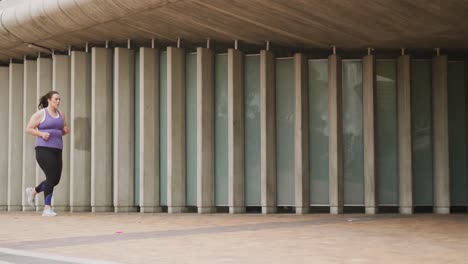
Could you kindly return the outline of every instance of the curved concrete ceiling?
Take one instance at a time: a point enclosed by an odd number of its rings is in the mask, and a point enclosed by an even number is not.
[[[101,44],[107,41],[122,42],[129,38],[138,41],[147,41],[152,38],[165,42],[175,42],[178,37],[191,42],[203,42],[208,38],[220,42],[231,42],[236,39],[246,43],[262,45],[266,40],[286,46],[312,48],[329,48],[332,44],[344,49],[385,48],[421,48],[464,49],[468,47],[468,5],[463,1],[367,0],[353,1],[331,0],[174,0],[7,0],[0,5],[0,60],[6,60],[10,58],[21,58],[25,55],[36,54],[38,51],[27,47],[29,43],[59,50],[67,50],[68,45],[83,47],[85,42]]]

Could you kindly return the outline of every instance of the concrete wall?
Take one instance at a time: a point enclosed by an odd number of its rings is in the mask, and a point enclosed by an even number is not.
[[[91,52],[73,51],[70,56],[63,55],[11,64],[0,69],[0,97],[4,99],[0,113],[0,120],[7,129],[3,132],[8,139],[8,146],[0,154],[6,159],[0,159],[0,178],[4,183],[0,187],[0,210],[30,210],[23,196],[24,187],[34,186],[34,167],[33,138],[23,136],[25,124],[36,108],[38,96],[53,88],[60,91],[71,132],[65,143],[63,180],[58,187],[53,206],[58,210],[71,211],[159,212],[165,208],[160,205],[161,188],[167,187],[167,209],[169,213],[186,212],[187,172],[186,136],[194,132],[186,130],[186,49],[169,47],[167,51],[167,76],[160,76],[160,49],[140,48],[139,67],[135,68],[135,50],[124,48],[93,48]],[[200,47],[197,51],[196,85],[197,89],[197,212],[202,213],[215,212],[215,165],[215,106],[215,69],[214,50]],[[245,140],[246,100],[244,92],[245,71],[244,66],[245,55],[241,50],[229,49],[227,57],[227,121],[228,163],[226,187],[230,214],[246,212]],[[265,215],[285,208],[278,206],[278,192],[284,190],[277,180],[277,132],[278,98],[275,92],[277,67],[274,52],[262,50],[259,56],[259,99],[260,168],[259,183],[261,200],[257,205]],[[309,104],[309,79],[307,55],[297,53],[292,59],[293,84],[294,154],[293,170],[287,180],[294,182],[293,201],[288,207],[299,214],[309,213],[311,192],[310,143],[308,136],[313,125],[309,124],[309,112],[314,106]],[[328,109],[329,203],[321,205],[336,214],[345,212],[343,149],[342,71],[340,55],[329,55],[328,61]],[[450,213],[450,172],[448,166],[447,97],[447,56],[438,56],[433,59],[432,88],[434,136],[434,212]],[[413,213],[412,144],[410,95],[411,87],[410,56],[397,57],[398,120],[399,168],[399,197],[397,206],[402,214]],[[364,185],[362,211],[371,214],[378,213],[379,205],[377,187],[376,151],[378,143],[374,132],[380,121],[376,119],[375,83],[376,79],[374,55],[362,57],[363,73],[363,127]],[[168,137],[167,148],[167,186],[160,185],[160,133],[167,130]],[[167,79],[167,103],[168,125],[163,127],[159,122],[161,100],[159,83],[161,78]],[[42,175],[38,174],[37,184]],[[137,147],[136,134],[139,138]]]

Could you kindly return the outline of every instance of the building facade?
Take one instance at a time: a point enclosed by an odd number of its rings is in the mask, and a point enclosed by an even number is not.
[[[69,211],[161,212],[244,213],[252,210],[264,213],[288,212],[303,213],[323,211],[335,214],[350,211],[372,214],[388,211],[410,214],[420,211],[439,213],[466,212],[468,203],[467,144],[467,22],[464,16],[468,6],[458,2],[419,3],[390,1],[360,1],[354,4],[342,1],[231,1],[197,0],[178,1],[70,0],[10,1],[1,1],[0,54],[0,108],[1,135],[8,143],[0,153],[0,210],[31,210],[23,194],[24,189],[41,181],[44,176],[36,164],[34,153],[34,138],[24,133],[29,118],[36,111],[39,97],[50,90],[59,90],[62,99],[61,108],[67,115],[71,133],[65,137],[62,179],[54,192],[53,204],[56,210]]]

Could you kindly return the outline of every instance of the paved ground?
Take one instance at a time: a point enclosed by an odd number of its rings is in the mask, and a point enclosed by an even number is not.
[[[266,216],[254,214],[238,215],[218,214],[208,215],[186,214],[171,215],[165,214],[156,214],[62,213],[59,217],[49,218],[41,217],[39,213],[21,213],[0,213],[0,263],[195,263],[398,263],[468,263],[468,215],[416,215],[412,216],[390,215],[367,216],[363,215],[347,215],[334,216],[326,214],[315,214],[302,216],[283,214]]]

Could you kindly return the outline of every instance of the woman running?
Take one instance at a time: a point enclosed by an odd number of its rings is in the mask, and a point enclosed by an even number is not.
[[[40,98],[37,112],[33,114],[26,128],[26,132],[36,137],[35,149],[37,162],[45,174],[46,179],[34,188],[32,187],[26,188],[26,193],[28,202],[31,206],[35,207],[35,195],[44,191],[45,204],[42,216],[57,216],[51,207],[51,203],[54,187],[60,182],[62,167],[62,153],[63,145],[62,136],[68,134],[69,130],[67,126],[64,113],[58,110],[60,103],[60,94],[56,91],[51,91]]]

